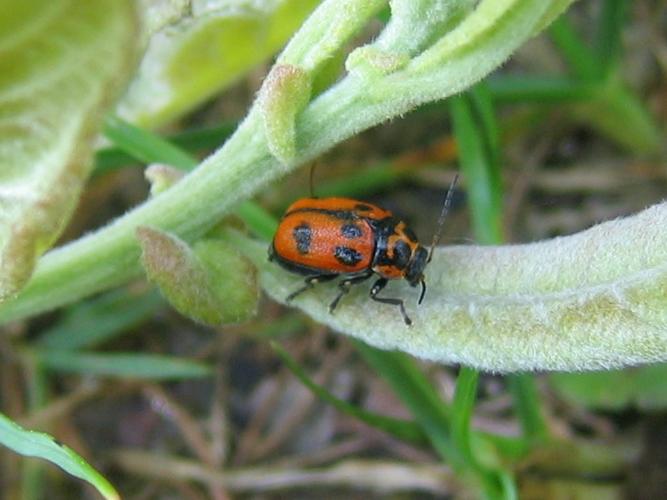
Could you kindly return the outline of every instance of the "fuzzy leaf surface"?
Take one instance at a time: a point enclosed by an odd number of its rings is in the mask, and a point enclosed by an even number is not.
[[[91,166],[91,144],[97,133],[104,109],[110,104],[134,63],[139,27],[133,1],[104,0],[93,2],[70,0],[35,0],[20,3],[4,0],[0,3],[0,93],[0,302],[16,293],[30,277],[36,259],[54,243],[71,213]]]
[[[337,293],[334,285],[321,285],[295,299],[293,304],[324,324],[382,349],[397,349],[425,359],[446,363],[459,363],[491,371],[554,370],[573,371],[605,369],[667,360],[667,230],[667,203],[661,203],[631,217],[606,222],[579,233],[532,244],[497,246],[455,246],[438,248],[426,274],[428,289],[423,305],[417,306],[418,291],[401,282],[392,282],[383,293],[386,297],[402,297],[413,322],[412,328],[405,325],[397,308],[369,301],[367,287],[359,286],[343,299],[333,315],[328,313],[328,305]],[[299,287],[302,280],[267,262],[265,245],[247,241],[242,244],[246,254],[261,268],[260,283],[273,298],[284,303],[285,297]]]
[[[256,282],[256,273],[252,265],[230,245],[220,240],[201,240],[191,248],[186,243],[170,234],[148,227],[139,227],[136,232],[142,248],[142,261],[149,280],[156,284],[164,296],[174,308],[186,316],[201,323],[213,326],[244,321],[255,314],[258,300],[258,288]]]
[[[0,323],[54,308],[85,296],[126,282],[140,273],[135,229],[139,226],[157,227],[189,243],[201,237],[230,211],[300,164],[307,164],[318,155],[362,130],[398,116],[423,103],[448,97],[472,85],[501,64],[547,20],[570,1],[512,0],[481,0],[468,15],[456,16],[449,23],[446,19],[429,24],[441,37],[424,37],[425,48],[403,65],[401,48],[392,43],[380,50],[356,51],[356,68],[375,68],[381,71],[350,72],[326,91],[317,94],[294,119],[295,157],[288,165],[281,163],[271,152],[264,129],[260,98],[226,143],[178,183],[97,232],[52,252],[41,260],[39,270],[18,299],[0,306]],[[324,0],[294,36],[278,59],[278,64],[289,64],[317,77],[353,38],[358,35],[386,4],[386,0]],[[450,11],[432,11],[449,17]]]
[[[155,34],[151,37],[137,76],[120,104],[119,114],[131,122],[150,128],[158,127],[180,116],[235,82],[250,70],[278,50],[317,4],[317,0],[234,0],[230,1],[194,1],[190,12]]]

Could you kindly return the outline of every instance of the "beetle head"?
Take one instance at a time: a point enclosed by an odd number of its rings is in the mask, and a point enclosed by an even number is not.
[[[417,284],[421,284],[422,290],[419,301],[420,304],[425,296],[426,287],[424,277],[424,270],[428,262],[428,251],[423,246],[419,245],[413,253],[410,261],[407,266],[406,271],[405,278],[412,287],[417,286]]]

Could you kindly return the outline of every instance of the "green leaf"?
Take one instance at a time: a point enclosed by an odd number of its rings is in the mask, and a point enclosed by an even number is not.
[[[392,282],[386,295],[404,298],[413,326],[405,326],[395,308],[371,302],[362,286],[350,292],[333,315],[328,313],[328,305],[336,293],[333,285],[323,284],[295,299],[291,305],[301,308],[318,321],[382,349],[398,349],[422,358],[445,363],[461,363],[490,371],[555,370],[572,371],[602,369],[667,360],[667,230],[667,203],[662,203],[630,217],[606,222],[574,235],[531,244],[500,246],[451,246],[437,249],[426,274],[429,289],[423,304],[417,307],[418,293],[405,282]],[[260,269],[260,282],[267,293],[280,302],[301,285],[301,279],[266,261],[266,244],[239,239],[234,240]]]
[[[406,99],[405,92],[413,101],[422,102],[451,95],[475,83],[481,76],[505,60],[515,48],[533,34],[554,4],[564,2],[542,2],[526,0],[483,0],[451,30],[414,58],[405,69],[402,82],[395,78],[380,81],[374,90],[376,98],[386,100]],[[456,81],[450,76],[456,72],[460,77]]]
[[[550,375],[550,382],[560,396],[574,404],[596,409],[611,410],[621,410],[631,407],[652,411],[663,410],[667,407],[667,389],[664,382],[667,376],[667,364],[657,364],[649,366],[602,372],[596,372],[580,374],[557,373]]]
[[[91,145],[96,136],[104,108],[110,104],[131,70],[136,55],[138,24],[133,2],[126,0],[103,0],[94,2],[58,0],[24,1],[18,9],[15,2],[4,0],[0,5],[3,14],[0,20],[0,302],[15,294],[30,277],[36,259],[53,244],[73,210],[91,166]]]
[[[268,58],[283,45],[317,4],[317,0],[237,0],[229,2],[200,2],[178,22],[174,22],[152,36],[138,73],[118,109],[119,114],[131,122],[150,128],[155,128],[179,117],[238,80],[251,69]]]
[[[469,462],[477,462],[476,457],[472,450],[470,426],[475,402],[477,397],[477,390],[479,378],[479,372],[473,369],[466,367],[461,367],[456,382],[456,386],[454,396],[451,407],[451,428],[452,438],[458,449],[465,454]]]
[[[172,186],[184,176],[184,171],[193,169],[197,164],[196,158],[190,155],[178,145],[189,146],[195,146],[230,132],[230,125],[224,125],[217,128],[181,134],[172,141],[165,139],[154,133],[128,123],[121,119],[114,117],[106,120],[105,127],[105,134],[123,150],[130,154],[135,158],[151,163],[157,163],[148,167],[144,174],[151,184],[151,194],[156,195]],[[275,220],[260,207],[248,200],[236,207],[236,213],[253,232],[267,239],[271,238],[277,226]],[[176,167],[172,169],[169,165]]]
[[[499,244],[503,241],[502,230],[502,191],[500,165],[500,136],[493,106],[487,87],[482,82],[464,95],[453,97],[450,101],[451,116],[460,159],[461,168],[466,183],[473,223],[473,233],[477,241],[484,244]],[[491,449],[489,454],[474,440],[470,429],[480,372],[464,365],[459,371],[452,406],[452,436],[456,445],[479,476],[486,478],[487,488],[494,487],[503,492],[505,498],[515,497],[516,485],[510,473],[503,470]],[[524,397],[523,391],[518,391],[519,417],[525,427],[524,418],[526,414],[521,401]]]
[[[314,12],[289,42],[278,58],[277,65],[285,64],[297,66],[309,74],[314,74],[324,67],[331,59],[336,57],[339,50],[350,38],[359,32],[368,21],[383,8],[387,0],[325,0]]]
[[[539,33],[553,23],[573,2],[573,0],[553,0],[549,2],[549,6],[543,15],[539,23],[536,24],[535,30],[535,34]]]
[[[70,307],[56,325],[45,330],[36,342],[38,346],[51,349],[71,350],[97,345],[111,338],[142,322],[155,312],[158,307],[164,303],[157,293],[136,293],[125,289],[110,292],[102,296]]]
[[[264,133],[260,106],[257,101],[234,134],[224,145],[178,183],[95,233],[47,254],[41,261],[39,270],[20,296],[8,303],[0,305],[0,323],[53,308],[123,283],[140,275],[139,252],[135,232],[138,226],[158,227],[188,242],[200,238],[232,210],[285,174],[286,169],[271,153]],[[398,116],[422,103],[447,97],[464,89],[485,76],[503,62],[531,35],[553,5],[563,5],[563,1],[519,0],[484,0],[450,31],[412,59],[404,68],[369,81],[354,75],[348,75],[311,101],[296,119],[296,142],[298,154],[288,169],[311,160],[317,155],[364,129]],[[280,64],[291,64],[311,73],[322,67],[385,6],[383,1],[325,0],[307,20],[278,59]]]
[[[355,345],[363,357],[388,383],[405,405],[411,412],[428,437],[434,449],[439,453],[441,457],[451,462],[454,467],[463,467],[464,459],[452,442],[450,428],[450,410],[425,376],[417,367],[413,360],[398,352],[383,352],[358,341]]]
[[[197,128],[187,130],[170,135],[168,139],[171,143],[192,153],[213,149],[226,140],[233,132],[237,125],[235,122],[223,122],[220,126]],[[114,170],[138,164],[137,159],[132,154],[128,154],[125,147],[121,147],[111,146],[97,150],[95,157],[95,167],[93,171],[93,175],[101,175]],[[111,126],[108,120],[106,124],[107,129]],[[151,160],[152,163],[158,160]]]
[[[56,441],[47,434],[24,429],[0,413],[0,443],[19,454],[24,456],[42,458],[58,466],[71,475],[84,480],[91,484],[105,498],[111,500],[121,499],[119,495],[110,483],[95,470],[80,456],[67,446]]]
[[[115,116],[108,116],[105,122],[104,132],[107,138],[111,140],[134,158],[146,163],[164,163],[185,171],[192,170],[197,164],[197,160],[192,156],[170,142],[160,137],[133,125]]]
[[[562,16],[553,23],[549,31],[551,37],[559,49],[574,76],[583,81],[599,81],[603,72],[602,69],[602,61],[596,57],[592,50],[582,41],[566,16]]]
[[[246,225],[252,233],[266,240],[271,240],[277,229],[278,223],[272,215],[256,203],[248,201],[239,205],[236,209],[235,213]]]
[[[209,367],[201,363],[179,358],[159,355],[152,355],[125,353],[96,354],[65,350],[40,350],[30,351],[44,368],[59,372],[133,379],[166,380],[177,380],[210,376],[212,372]]]
[[[600,132],[630,151],[640,154],[659,154],[664,148],[664,135],[660,127],[645,105],[634,92],[625,87],[618,76],[612,75],[605,81],[600,82],[594,94],[590,99],[572,104],[570,113],[577,120],[584,123]]]
[[[316,396],[333,406],[338,410],[382,431],[386,432],[400,439],[418,443],[424,443],[425,436],[420,427],[413,422],[390,417],[370,412],[346,402],[338,398],[323,387],[315,383],[289,354],[286,350],[272,340],[271,345],[276,352],[294,375]]]
[[[201,240],[191,249],[182,240],[163,232],[147,227],[139,227],[136,232],[142,247],[142,262],[150,280],[158,285],[162,293],[175,309],[193,320],[209,325],[219,325],[243,321],[255,314],[258,300],[258,290],[255,268],[234,247],[220,240]]]
[[[527,373],[515,373],[507,376],[507,382],[514,401],[515,414],[521,425],[526,445],[542,445],[549,437],[549,430],[545,421],[541,407],[540,400],[540,396],[537,389],[534,376]]]
[[[663,148],[663,135],[660,128],[648,110],[635,93],[626,87],[618,70],[619,41],[626,4],[625,0],[608,0],[604,4],[600,17],[600,26],[595,53],[584,43],[565,16],[556,21],[551,30],[551,35],[569,66],[573,74],[590,87],[589,98],[573,104],[570,112],[576,119],[589,125],[631,151],[641,154],[658,154]]]
[[[497,142],[498,137],[490,101],[484,91],[479,89],[470,96],[457,96],[449,100],[454,130],[463,171],[472,210],[473,226],[474,233],[478,241],[485,244],[496,244],[502,241],[502,194]]]
[[[516,103],[557,104],[564,102],[582,101],[591,98],[595,91],[595,85],[581,82],[568,77],[554,76],[532,76],[523,75],[519,76],[506,75],[488,78],[487,85],[494,101]]]
[[[385,379],[421,427],[436,451],[445,460],[463,477],[470,480],[469,473],[474,471],[476,483],[474,487],[484,492],[488,498],[500,497],[500,490],[505,487],[497,481],[498,477],[494,472],[487,470],[472,460],[470,455],[460,448],[452,433],[452,411],[442,400],[440,395],[412,359],[399,352],[383,352],[361,342],[356,342],[357,348],[366,361]]]
[[[628,9],[630,2],[627,0],[608,0],[602,3],[599,15],[599,23],[596,35],[595,45],[596,55],[603,65],[603,69],[607,72],[613,71],[618,63],[619,56],[621,51],[621,38],[623,29],[627,16]]]

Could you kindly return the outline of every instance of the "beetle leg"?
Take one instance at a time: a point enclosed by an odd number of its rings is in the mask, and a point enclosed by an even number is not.
[[[333,313],[342,297],[348,293],[352,285],[360,283],[368,279],[373,273],[369,273],[358,276],[346,279],[340,282],[338,286],[339,290],[338,294],[329,307],[329,312]]]
[[[295,297],[308,290],[312,288],[315,284],[326,281],[329,281],[339,276],[335,274],[332,275],[328,274],[323,274],[319,275],[310,276],[305,279],[305,285],[301,288],[292,293],[285,299],[287,303],[291,302]]]
[[[394,298],[377,297],[377,294],[387,285],[388,281],[386,278],[379,278],[373,285],[370,290],[370,296],[372,300],[383,303],[388,304],[395,305],[399,307],[405,323],[409,326],[413,323],[406,313],[404,306],[403,300]]]

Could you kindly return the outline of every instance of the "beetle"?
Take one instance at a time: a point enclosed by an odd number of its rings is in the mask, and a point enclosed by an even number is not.
[[[399,307],[404,322],[409,326],[412,322],[406,312],[403,299],[378,296],[390,280],[403,278],[413,287],[422,285],[418,304],[422,303],[426,290],[424,270],[432,258],[434,249],[439,239],[457,180],[458,173],[448,189],[430,250],[421,245],[413,231],[402,221],[389,211],[370,203],[348,198],[302,198],[290,205],[281,220],[269,250],[269,260],[274,261],[288,271],[306,276],[304,286],[289,295],[285,300],[289,302],[318,283],[330,281],[340,277],[339,292],[329,306],[329,312],[333,313],[343,296],[347,294],[353,285],[359,284],[374,275],[379,276],[370,289],[370,298],[375,301]]]

